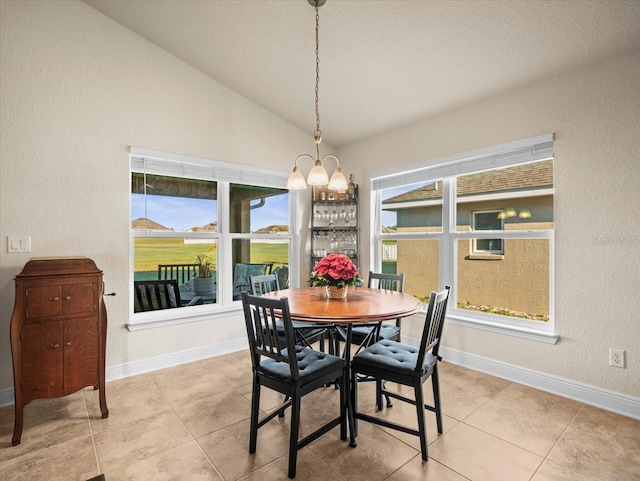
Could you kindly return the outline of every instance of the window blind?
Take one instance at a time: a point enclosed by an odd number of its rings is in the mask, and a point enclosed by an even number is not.
[[[536,137],[471,151],[421,163],[410,165],[373,175],[371,181],[373,190],[390,188],[435,180],[450,176],[461,175],[493,169],[507,167],[512,165],[549,159],[553,158],[553,134],[545,134]]]
[[[131,171],[136,172],[206,180],[223,181],[242,184],[260,185],[285,189],[289,173],[276,171],[257,167],[183,155],[130,147]]]

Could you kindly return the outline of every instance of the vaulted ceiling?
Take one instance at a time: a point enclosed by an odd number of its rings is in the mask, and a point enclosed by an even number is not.
[[[640,49],[640,0],[373,0],[365,1],[329,0],[320,9],[320,117],[324,140],[337,148],[467,104]],[[315,11],[306,0],[82,0],[90,6],[291,123],[311,133],[315,130],[314,92],[315,84]]]

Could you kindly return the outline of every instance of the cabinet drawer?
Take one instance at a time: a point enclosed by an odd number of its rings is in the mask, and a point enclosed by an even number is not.
[[[62,314],[62,285],[51,285],[49,286],[36,286],[25,288],[25,298],[26,302],[25,315],[26,319],[30,319],[60,315]]]
[[[23,360],[23,392],[25,403],[38,398],[58,397],[64,395],[63,382],[63,358],[64,354],[63,331],[63,321],[52,321],[25,325],[23,329],[22,354]]]
[[[78,284],[52,285],[44,286],[30,286],[25,289],[26,309],[25,315],[26,319],[33,319],[68,314],[90,313],[96,311],[96,283],[80,283]]]
[[[62,286],[62,306],[63,314],[73,314],[89,312],[93,312],[97,310],[96,301],[96,285],[93,283],[84,283],[80,284],[70,284]]]

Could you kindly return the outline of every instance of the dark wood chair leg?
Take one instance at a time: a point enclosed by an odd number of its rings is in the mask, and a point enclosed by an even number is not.
[[[376,407],[377,411],[382,411],[382,394],[383,384],[382,380],[379,378],[375,380],[376,386]]]
[[[422,384],[420,379],[417,379],[414,386],[418,427],[421,449],[422,458],[424,461],[428,461],[428,453],[426,429],[425,414],[424,402],[422,388]]]
[[[340,439],[344,441],[347,439],[347,409],[348,405],[347,401],[348,391],[348,382],[347,377],[345,372],[340,380],[340,415],[341,419],[340,428]]]
[[[291,419],[289,455],[288,477],[292,479],[296,476],[297,455],[298,447],[299,426],[300,416],[301,399],[299,395],[294,395],[292,406]]]
[[[436,415],[437,427],[439,434],[443,434],[443,425],[441,407],[439,385],[439,380],[438,367],[437,363],[434,367],[434,370],[431,377],[432,381],[434,401],[434,407]]]
[[[260,391],[261,387],[254,373],[254,379],[253,383],[251,407],[250,432],[249,452],[252,454],[256,452],[257,442],[257,436],[259,417],[259,411]]]

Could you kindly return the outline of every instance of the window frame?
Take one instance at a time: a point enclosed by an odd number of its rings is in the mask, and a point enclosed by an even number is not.
[[[471,254],[490,255],[495,255],[502,256],[504,253],[504,238],[499,238],[497,239],[493,238],[490,240],[499,240],[501,248],[489,250],[482,249],[478,249],[477,244],[478,237],[474,237],[471,246]],[[491,229],[486,229],[476,230],[476,214],[496,214],[496,218],[500,221],[500,228],[495,230],[504,231],[504,220],[497,217],[501,210],[480,210],[476,211],[472,211],[472,232],[483,232]]]
[[[233,263],[231,253],[233,239],[266,240],[274,239],[289,242],[289,260],[290,272],[297,272],[300,260],[300,252],[296,246],[299,242],[300,235],[298,217],[299,196],[297,192],[289,192],[289,233],[231,233],[229,228],[230,224],[230,184],[252,185],[285,189],[289,173],[252,166],[145,149],[129,147],[130,158],[129,183],[133,172],[215,181],[217,185],[217,210],[218,228],[216,232],[189,232],[187,237],[185,232],[161,232],[129,229],[129,321],[126,328],[132,331],[205,320],[225,316],[242,309],[240,300],[233,301],[233,283],[225,281],[233,278]],[[214,240],[217,244],[218,300],[213,304],[191,306],[187,309],[171,309],[133,313],[134,239],[145,235],[170,238],[205,238]],[[131,205],[131,191],[128,201]],[[294,277],[291,286],[296,284]]]
[[[554,344],[560,337],[555,333],[554,320],[554,229],[457,231],[457,206],[459,200],[456,195],[457,177],[473,173],[553,159],[553,133],[540,136],[476,150],[372,175],[371,182],[371,223],[374,240],[370,256],[370,264],[374,270],[382,267],[382,241],[387,240],[439,240],[439,290],[446,285],[452,286],[447,317],[449,323]],[[458,240],[479,239],[503,239],[503,248],[505,239],[548,239],[549,246],[549,321],[544,323],[495,314],[487,314],[457,308],[458,274]],[[419,181],[427,182],[442,178],[442,232],[382,233],[382,191],[387,188],[414,184]],[[545,194],[554,194],[554,187],[543,190]],[[490,256],[500,258],[498,254],[486,253]],[[544,193],[531,193],[532,197]]]

